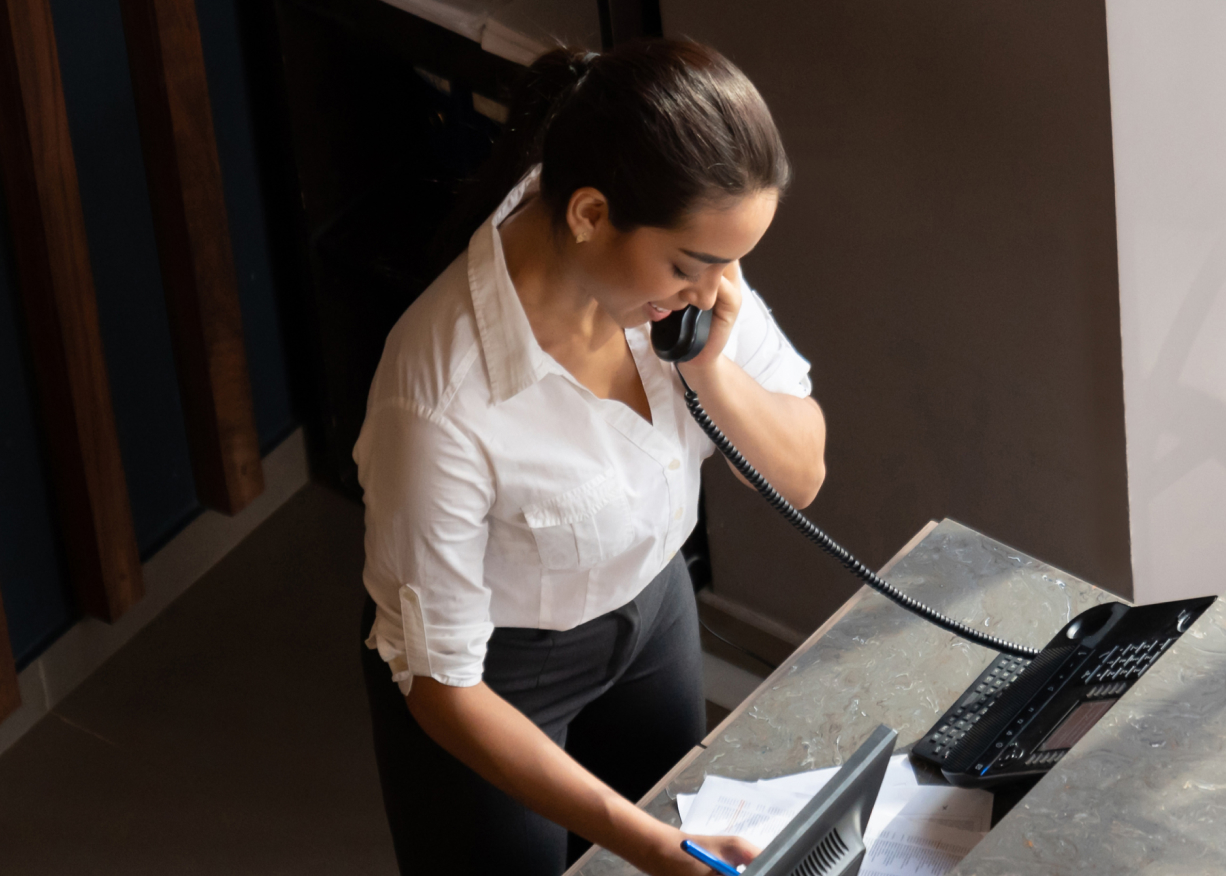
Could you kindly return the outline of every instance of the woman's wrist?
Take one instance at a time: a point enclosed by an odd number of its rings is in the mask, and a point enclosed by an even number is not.
[[[728,366],[732,364],[731,360],[721,353],[706,361],[699,361],[704,357],[699,357],[688,362],[682,363],[678,366],[686,382],[701,398],[708,397],[718,392],[724,381],[724,375]]]
[[[680,847],[684,836],[680,829],[652,818],[656,825],[649,840],[644,849],[645,855],[641,862],[630,861],[645,872],[653,874],[667,872],[680,861],[685,861],[687,857]]]
[[[670,864],[674,864],[685,855],[680,849],[680,844],[684,836],[678,828],[661,821],[623,798],[619,798],[622,804],[612,818],[610,843],[599,843],[646,873],[653,874],[667,871]]]

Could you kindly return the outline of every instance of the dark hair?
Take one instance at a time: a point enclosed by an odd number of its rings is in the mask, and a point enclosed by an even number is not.
[[[647,40],[626,44],[602,54],[559,48],[541,55],[528,69],[513,99],[505,129],[459,218],[449,223],[457,239],[447,256],[457,256],[477,227],[497,206],[510,188],[536,163],[542,163],[541,194],[560,224],[572,193],[580,187],[593,186],[608,198],[611,223],[624,232],[640,226],[674,228],[695,208],[767,189],[786,190],[791,172],[779,134],[764,100],[746,76],[733,64],[711,48],[689,41]]]

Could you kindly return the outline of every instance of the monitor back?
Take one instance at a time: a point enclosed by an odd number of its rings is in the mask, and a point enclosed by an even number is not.
[[[897,738],[896,732],[880,724],[824,788],[797,814],[789,824],[744,871],[743,876],[854,876],[859,872],[865,853],[863,834],[874,805]]]

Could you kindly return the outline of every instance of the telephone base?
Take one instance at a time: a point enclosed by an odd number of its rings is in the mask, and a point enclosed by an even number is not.
[[[1130,607],[1117,602],[1095,606],[1070,621],[1033,660],[999,654],[913,748],[913,755],[938,767],[949,782],[955,786],[981,788],[1040,778],[1053,768],[1215,600],[1215,596]]]

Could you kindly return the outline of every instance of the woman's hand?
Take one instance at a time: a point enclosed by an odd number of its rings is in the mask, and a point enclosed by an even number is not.
[[[712,322],[707,342],[700,354],[683,365],[687,379],[691,371],[705,371],[722,355],[740,310],[743,296],[739,261],[733,261],[726,266],[721,274],[713,309]]]
[[[735,867],[749,863],[761,853],[761,849],[749,842],[737,836],[686,836],[691,840],[717,857]],[[698,863],[704,876],[712,871],[693,858],[694,863]]]
[[[814,499],[824,479],[825,420],[815,400],[766,390],[723,352],[742,304],[743,295],[739,263],[734,261],[724,268],[716,294],[709,340],[698,356],[678,366],[688,385],[697,393],[706,412],[750,463],[796,508],[806,508]],[[733,467],[736,477],[748,484],[744,477]]]
[[[719,858],[735,867],[750,863],[761,851],[758,847],[739,837],[733,836],[699,836],[679,833],[679,837],[663,865],[648,871],[654,876],[710,876],[715,871],[680,849],[681,840],[688,839]]]
[[[452,687],[425,676],[414,678],[407,702],[409,710],[422,729],[437,743],[479,775],[532,810],[611,851],[652,876],[710,876],[711,871],[679,848],[686,835],[627,801],[576,762],[535,724],[482,682],[470,687]],[[734,865],[749,861],[759,850],[736,837],[690,837]]]

